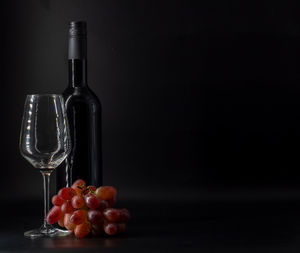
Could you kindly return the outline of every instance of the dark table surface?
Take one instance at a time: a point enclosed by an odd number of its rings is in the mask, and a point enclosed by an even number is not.
[[[263,203],[249,202],[221,202],[217,203],[209,202],[203,203],[189,202],[185,203],[181,201],[173,202],[162,201],[158,202],[136,202],[125,202],[121,206],[129,208],[132,214],[132,218],[128,225],[128,231],[126,235],[111,237],[77,239],[72,236],[60,238],[43,238],[32,240],[23,237],[23,231],[40,226],[39,216],[42,212],[40,203],[35,202],[24,204],[23,211],[18,208],[19,204],[7,203],[1,205],[2,222],[0,228],[0,252],[58,252],[62,251],[79,252],[232,252],[300,252],[300,203],[283,201]]]

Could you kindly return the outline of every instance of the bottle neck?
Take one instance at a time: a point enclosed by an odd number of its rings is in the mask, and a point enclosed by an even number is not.
[[[69,86],[74,87],[72,88],[79,87],[86,87],[87,85],[87,60],[85,59],[70,59],[68,60],[69,70]]]
[[[70,27],[69,31],[68,52],[69,76],[69,86],[74,87],[86,87],[87,85],[87,45],[86,24],[83,22],[73,22]]]

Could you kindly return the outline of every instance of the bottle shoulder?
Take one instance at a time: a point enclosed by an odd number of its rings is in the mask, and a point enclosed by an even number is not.
[[[74,88],[72,87],[68,87],[64,90],[63,95],[66,106],[72,104],[88,104],[101,108],[101,104],[100,101],[96,95],[90,88],[86,87],[78,87]]]

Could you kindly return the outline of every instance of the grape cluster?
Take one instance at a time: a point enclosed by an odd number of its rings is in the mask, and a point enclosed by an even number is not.
[[[73,233],[74,233],[77,238],[83,238],[91,234],[95,236],[99,236],[104,234],[111,235],[126,232],[126,222],[130,219],[130,214],[128,210],[124,208],[120,209],[113,208],[116,202],[116,198],[117,192],[115,188],[111,186],[102,186],[98,188],[94,186],[86,186],[85,180],[79,179],[70,187],[66,187],[59,190],[58,194],[52,197],[52,204],[54,205],[47,214],[47,223],[52,224],[58,222],[59,226],[66,228]]]

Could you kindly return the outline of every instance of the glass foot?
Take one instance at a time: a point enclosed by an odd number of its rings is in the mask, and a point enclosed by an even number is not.
[[[51,226],[47,226],[47,227],[42,226],[41,228],[37,229],[30,230],[25,232],[24,235],[25,237],[33,239],[43,237],[58,237],[67,236],[71,234],[71,232],[66,230],[55,228]]]

